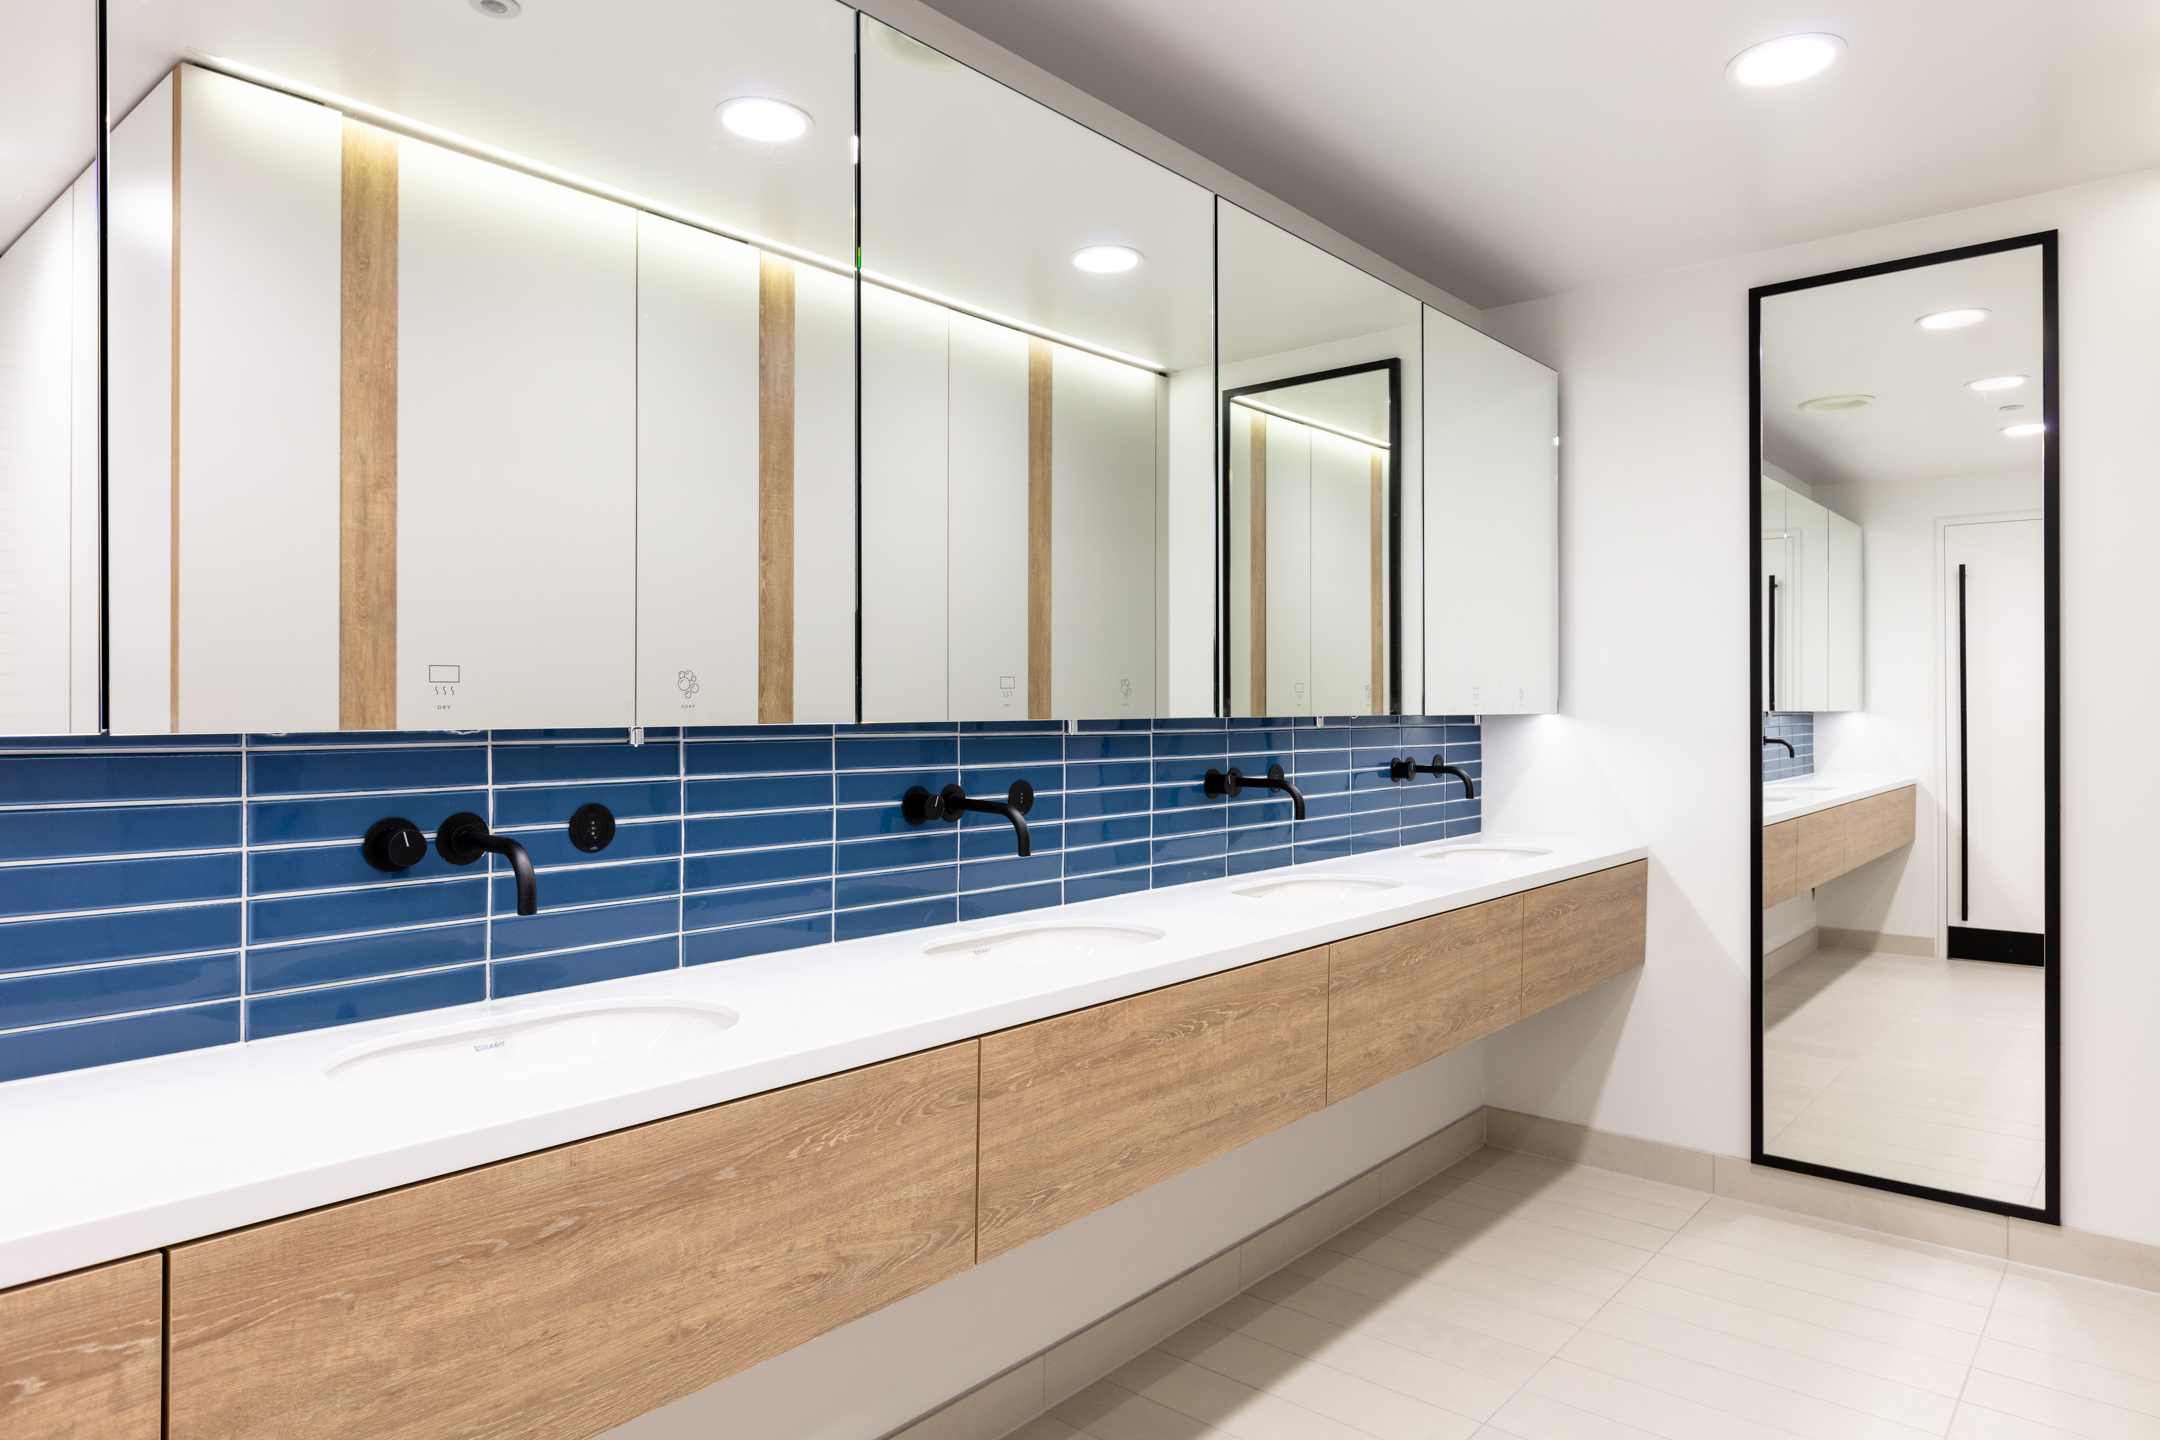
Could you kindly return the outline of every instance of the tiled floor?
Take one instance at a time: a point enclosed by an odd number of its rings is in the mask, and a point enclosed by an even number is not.
[[[1771,1154],[2019,1204],[2044,1205],[2044,976],[2040,967],[1825,949],[1804,957],[1765,984],[1764,1148]]]
[[[2017,1266],[1565,1163],[1488,1148],[1395,1201],[1014,1433],[1011,1440],[1349,1440],[1772,1440],[1861,1440],[1945,1435],[1955,1440],[2145,1440],[2160,1436],[2160,1295]]]

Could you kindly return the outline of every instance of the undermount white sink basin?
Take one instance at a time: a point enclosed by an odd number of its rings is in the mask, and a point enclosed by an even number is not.
[[[741,1016],[725,1006],[693,1001],[627,999],[550,1007],[508,1016],[487,1017],[388,1037],[343,1050],[326,1062],[325,1075],[341,1083],[386,1090],[423,1090],[507,1081],[610,1059],[668,1051],[713,1039],[737,1023]]]
[[[1419,858],[1431,860],[1454,866],[1489,865],[1520,862],[1550,855],[1551,851],[1546,849],[1487,845],[1455,845],[1426,850],[1418,852]]]
[[[930,957],[990,956],[1000,960],[1036,961],[1041,960],[1078,959],[1140,945],[1163,938],[1164,932],[1147,926],[1052,922],[970,934],[924,946],[923,953]]]
[[[1401,886],[1401,882],[1378,877],[1329,875],[1287,878],[1234,887],[1230,893],[1243,898],[1272,902],[1312,903],[1333,902],[1362,898]]]

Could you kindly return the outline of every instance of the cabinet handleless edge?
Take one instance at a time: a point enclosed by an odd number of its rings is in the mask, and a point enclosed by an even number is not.
[[[0,1434],[11,1440],[60,1440],[64,1437],[94,1437],[98,1440],[158,1440],[161,1430],[164,1255],[150,1254],[0,1291]]]
[[[978,1043],[971,1040],[186,1245],[170,1251],[169,1440],[259,1440],[269,1436],[584,1440],[967,1269],[974,1261]]]
[[[1636,861],[1525,892],[1523,899],[1523,984],[1519,1016],[1526,1017],[1645,963],[1648,861]]]
[[[1512,895],[1336,942],[1330,948],[1327,1100],[1329,1105],[1516,1021],[1522,990],[1523,895]]]

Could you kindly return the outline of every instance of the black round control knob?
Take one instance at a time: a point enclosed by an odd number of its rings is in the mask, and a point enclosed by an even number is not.
[[[375,822],[366,832],[363,842],[363,854],[369,864],[379,871],[394,873],[410,868],[426,856],[427,839],[414,823],[401,817],[390,817]]]
[[[1007,802],[1024,815],[1031,810],[1034,798],[1034,794],[1031,784],[1023,778],[1013,782],[1008,791]]]
[[[569,837],[575,848],[584,853],[596,853],[606,848],[615,836],[616,822],[610,810],[599,803],[588,803],[575,810],[569,822]]]

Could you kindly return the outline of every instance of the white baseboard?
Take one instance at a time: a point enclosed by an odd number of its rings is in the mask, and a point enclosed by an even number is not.
[[[1940,952],[1936,937],[1904,935],[1880,932],[1822,927],[1819,931],[1819,947],[1825,948],[1928,957],[1937,957]]]
[[[1821,931],[1812,927],[1798,937],[1764,954],[1762,972],[1765,979],[1771,978],[1792,964],[1819,949]]]

